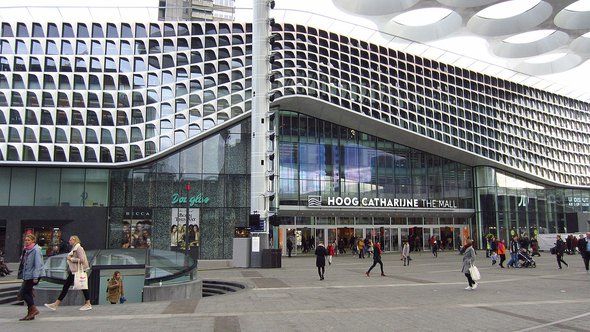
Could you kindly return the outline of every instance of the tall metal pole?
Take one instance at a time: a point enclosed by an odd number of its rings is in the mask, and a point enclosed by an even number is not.
[[[186,193],[186,205],[185,226],[185,267],[189,267],[189,247],[190,243],[189,242],[189,236],[190,232],[189,227],[190,227],[189,223],[189,219],[190,197],[190,183],[186,183],[185,185]]]
[[[267,196],[269,189],[268,179],[266,175],[272,161],[267,158],[267,152],[269,151],[268,134],[267,114],[269,110],[269,101],[268,97],[269,89],[269,83],[268,79],[269,71],[269,57],[270,53],[269,40],[269,0],[253,0],[253,50],[252,54],[253,60],[253,106],[251,114],[251,126],[252,132],[251,153],[251,189],[250,198],[251,214],[260,214],[260,216],[265,222],[264,233],[268,232],[268,224],[269,200]]]

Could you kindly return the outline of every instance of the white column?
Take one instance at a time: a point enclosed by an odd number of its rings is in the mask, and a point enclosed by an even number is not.
[[[253,0],[253,46],[252,57],[253,75],[252,79],[253,93],[253,100],[251,116],[252,137],[251,148],[251,182],[250,203],[251,213],[258,213],[265,222],[265,233],[268,232],[268,221],[269,201],[266,194],[273,190],[266,175],[267,170],[272,169],[267,155],[270,147],[268,139],[268,123],[267,114],[269,110],[269,101],[268,97],[269,89],[269,57],[270,53],[269,40],[269,0]]]

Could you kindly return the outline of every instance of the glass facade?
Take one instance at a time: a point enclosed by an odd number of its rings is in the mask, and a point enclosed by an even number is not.
[[[232,240],[235,227],[243,227],[248,225],[250,178],[250,129],[249,120],[229,128],[223,129],[219,132],[166,157],[143,166],[112,171],[110,203],[109,241],[108,248],[135,247],[146,246],[146,243],[136,244],[132,241],[128,245],[125,236],[126,232],[135,232],[127,227],[137,228],[137,223],[142,222],[143,229],[149,224],[150,247],[155,249],[174,250],[186,249],[183,244],[186,230],[186,215],[188,210],[190,231],[196,228],[193,240],[200,245],[199,259],[228,259],[232,257]]]
[[[40,168],[4,167],[0,170],[0,186],[5,189],[0,192],[0,206],[24,206],[45,207],[58,206],[85,207],[108,206],[109,170],[98,169],[54,168]]]
[[[479,229],[478,233],[483,235],[491,234],[504,239],[508,239],[514,234],[526,234],[533,239],[537,234],[556,233],[572,233],[584,231],[587,218],[580,215],[590,213],[590,193],[586,190],[559,188],[548,186],[489,167],[476,167],[475,171],[476,177],[477,217]]]
[[[308,205],[308,196],[321,196],[324,204],[326,197],[373,198],[400,199],[400,200],[455,201],[458,209],[474,209],[472,167],[437,156],[325,121],[295,112],[282,111],[279,118],[279,167],[280,171],[279,194],[281,205]]]

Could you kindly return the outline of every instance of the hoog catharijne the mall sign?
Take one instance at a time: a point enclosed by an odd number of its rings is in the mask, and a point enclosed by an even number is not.
[[[308,196],[308,206],[311,207],[327,206],[336,207],[365,207],[388,208],[432,208],[453,209],[457,209],[457,202],[453,200],[417,199],[378,198],[360,197],[326,197],[324,206],[322,203],[322,196]]]

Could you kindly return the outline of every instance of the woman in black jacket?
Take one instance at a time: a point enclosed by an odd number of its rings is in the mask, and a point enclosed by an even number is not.
[[[316,267],[318,268],[318,272],[320,279],[320,280],[324,280],[325,264],[325,258],[328,254],[326,249],[322,241],[321,240],[315,250],[316,260]]]
[[[381,258],[381,250],[380,243],[376,241],[373,256],[373,264],[366,273],[366,276],[368,277],[370,276],[370,272],[378,263],[380,266],[381,272],[381,276],[385,276],[383,268],[383,264]]]
[[[557,235],[557,240],[555,244],[556,246],[556,257],[558,265],[558,269],[562,269],[561,263],[562,263],[569,267],[569,265],[563,260],[563,256],[566,248],[565,242],[562,239],[560,235]]]

